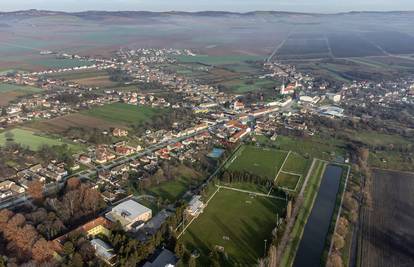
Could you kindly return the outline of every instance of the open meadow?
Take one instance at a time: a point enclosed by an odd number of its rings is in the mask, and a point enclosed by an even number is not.
[[[249,194],[225,189],[221,189],[213,197],[204,211],[187,229],[180,239],[190,251],[197,250],[200,252],[200,258],[197,259],[197,264],[201,266],[209,266],[208,256],[210,251],[218,247],[222,248],[227,259],[222,258],[221,266],[252,266],[257,263],[257,259],[263,256],[264,252],[264,240],[270,240],[272,231],[276,225],[276,221],[278,216],[283,216],[286,204],[285,201],[267,197],[254,196]]]
[[[41,135],[32,131],[18,128],[16,128],[9,131],[0,134],[0,145],[3,146],[7,144],[7,142],[12,142],[17,143],[24,147],[27,147],[32,150],[38,150],[41,146],[46,145],[53,146],[67,144],[69,148],[76,152],[82,150],[82,147],[78,145],[62,139]],[[9,136],[10,134],[11,140],[7,140]]]
[[[119,123],[127,125],[138,125],[148,121],[159,115],[161,115],[165,110],[143,106],[139,106],[120,103],[114,103],[98,107],[96,107],[86,111],[81,112],[81,114],[114,123]]]

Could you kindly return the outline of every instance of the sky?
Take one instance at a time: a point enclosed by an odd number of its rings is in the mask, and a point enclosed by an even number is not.
[[[61,11],[109,10],[110,11],[128,10],[163,11],[194,11],[217,10],[243,12],[263,10],[330,13],[350,11],[397,11],[414,10],[414,0],[0,0],[0,11],[8,11],[32,9],[37,9]]]

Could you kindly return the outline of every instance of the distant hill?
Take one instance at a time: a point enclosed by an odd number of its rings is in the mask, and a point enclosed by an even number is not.
[[[93,11],[71,12],[40,10],[32,9],[30,10],[26,10],[7,12],[0,12],[0,16],[33,16],[31,17],[40,16],[47,16],[66,15],[77,16],[85,18],[90,17],[103,17],[107,16],[114,17],[112,16],[125,17],[156,17],[169,15],[174,16],[208,16],[212,17],[233,16],[288,16],[292,15],[299,16],[303,15],[306,16],[312,15],[313,16],[328,16],[351,15],[370,15],[374,14],[381,15],[396,15],[401,14],[405,15],[414,14],[414,11],[393,11],[385,12],[363,11],[357,11],[338,13],[327,14],[321,13],[305,13],[281,11],[253,11],[244,13],[223,11],[206,11],[194,12],[174,11],[162,12],[140,11]]]

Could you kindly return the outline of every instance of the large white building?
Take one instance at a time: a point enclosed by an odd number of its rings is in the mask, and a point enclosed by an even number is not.
[[[113,209],[104,216],[108,219],[113,222],[119,221],[123,227],[127,230],[132,229],[132,225],[136,223],[142,222],[143,223],[151,219],[152,215],[152,211],[148,208],[131,199],[123,202],[112,208]]]

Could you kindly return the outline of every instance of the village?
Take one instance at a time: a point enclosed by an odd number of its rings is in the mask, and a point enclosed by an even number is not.
[[[111,127],[97,132],[101,138],[96,143],[86,138],[71,138],[70,142],[82,145],[85,149],[72,154],[70,160],[62,161],[55,159],[45,163],[28,164],[27,168],[19,168],[10,177],[2,177],[0,184],[0,208],[11,208],[29,203],[33,200],[30,185],[41,183],[45,197],[60,189],[69,179],[79,179],[98,190],[109,207],[99,216],[54,239],[58,252],[63,250],[63,246],[73,231],[82,232],[88,236],[97,256],[109,266],[120,264],[112,247],[99,236],[109,237],[110,225],[120,223],[124,231],[129,233],[137,240],[144,243],[158,234],[172,215],[176,216],[182,209],[189,220],[201,214],[205,205],[200,195],[208,179],[200,179],[197,185],[192,185],[179,200],[170,201],[160,210],[155,212],[151,208],[139,203],[140,194],[131,195],[131,180],[144,190],[145,184],[167,164],[185,164],[206,170],[203,174],[207,177],[220,167],[220,159],[225,151],[229,151],[244,141],[253,141],[259,136],[265,136],[274,141],[282,131],[299,133],[304,136],[313,136],[318,130],[308,122],[314,116],[337,120],[345,118],[358,120],[369,119],[369,115],[363,112],[356,113],[355,107],[365,108],[368,103],[385,109],[400,105],[414,105],[414,79],[409,79],[383,83],[359,82],[344,85],[338,90],[334,90],[326,84],[316,83],[309,74],[304,75],[296,71],[295,67],[278,62],[267,62],[263,64],[264,77],[283,81],[282,86],[274,89],[275,99],[248,104],[242,95],[228,94],[211,85],[203,84],[176,73],[164,73],[156,64],[175,64],[174,55],[192,56],[196,54],[189,50],[165,49],[161,50],[153,49],[127,50],[120,49],[112,59],[87,58],[66,54],[62,56],[93,62],[92,65],[27,73],[17,73],[0,76],[0,83],[39,87],[43,92],[19,98],[2,109],[0,120],[1,127],[9,141],[13,143],[13,136],[7,136],[7,130],[36,121],[51,120],[109,105],[127,105],[127,109],[136,107],[185,111],[185,121],[172,121],[171,125],[155,124],[138,132],[128,127]],[[90,70],[114,70],[118,76],[126,76],[125,85],[147,84],[156,89],[161,86],[171,93],[161,96],[149,90],[140,90],[139,86],[126,90],[120,90],[116,88],[102,89],[54,78],[49,74]],[[176,264],[178,257],[171,250],[161,249],[155,258],[147,261],[144,266],[159,266],[164,263]],[[204,158],[213,158],[216,165],[205,167]],[[182,199],[186,199],[182,207],[175,204]],[[211,154],[218,150],[218,155]]]

